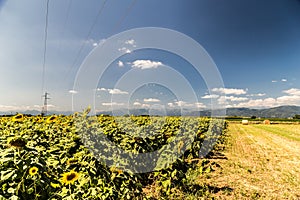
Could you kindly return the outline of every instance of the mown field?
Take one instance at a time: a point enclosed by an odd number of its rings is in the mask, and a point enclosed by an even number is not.
[[[296,199],[300,199],[300,124],[281,124],[269,125],[257,124],[245,125],[233,123],[229,123],[228,134],[228,138],[225,151],[222,152],[222,157],[214,159],[222,167],[198,180],[216,188],[224,188],[211,195],[217,199]]]
[[[197,199],[209,197],[215,192],[210,186],[198,181],[199,177],[209,174],[220,165],[208,159],[199,159],[199,151],[205,138],[209,137],[219,139],[217,147],[221,147],[224,140],[224,134],[226,130],[226,124],[221,120],[213,120],[206,118],[172,117],[120,117],[116,118],[107,116],[89,117],[86,112],[82,113],[76,113],[71,116],[54,116],[43,117],[39,116],[29,117],[20,114],[12,117],[0,117],[0,199]],[[133,159],[140,154],[155,151],[160,151],[160,159],[151,159],[139,160]],[[117,154],[111,144],[115,145],[132,156],[130,162]],[[138,167],[153,167],[153,171],[145,171],[141,173],[135,173]],[[178,157],[169,165],[168,159],[174,155]],[[165,151],[165,145],[173,143],[171,150]],[[108,139],[111,143],[103,143],[104,139]]]

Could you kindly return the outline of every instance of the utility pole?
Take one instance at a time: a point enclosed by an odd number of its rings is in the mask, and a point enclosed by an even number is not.
[[[41,115],[43,116],[47,115],[47,106],[48,100],[51,98],[48,97],[49,93],[45,92],[45,94],[41,97],[44,97],[44,106],[43,104]]]

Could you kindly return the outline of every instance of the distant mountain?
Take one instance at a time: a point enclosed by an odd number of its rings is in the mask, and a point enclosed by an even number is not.
[[[18,113],[20,113],[30,115],[37,115],[41,114],[41,111],[35,110],[28,110],[24,111],[14,111],[0,112],[0,115],[14,115]],[[70,111],[48,111],[47,115],[53,115],[51,114],[61,115],[59,114],[66,115],[70,115],[74,113]]]
[[[293,117],[297,114],[300,114],[300,107],[298,106],[278,106],[280,107],[276,107],[264,109],[259,109],[239,108],[231,108],[227,109],[226,115],[229,116],[239,116],[250,117],[252,116],[270,118],[286,118]]]
[[[280,106],[278,107],[269,108],[263,109],[237,108],[230,108],[226,109],[226,116],[232,116],[251,117],[253,116],[267,118],[286,118],[293,117],[297,114],[300,114],[300,107],[298,106]],[[182,115],[187,116],[211,116],[211,110],[206,110],[198,111],[190,110],[182,109],[184,110],[176,109],[169,109],[164,112],[152,110],[142,109],[131,109],[133,110],[129,110],[129,114],[136,115],[157,115],[180,116]],[[117,110],[112,113],[111,111],[105,111],[97,113],[98,114],[121,115],[128,114],[128,111],[122,110]],[[218,110],[216,110],[215,113],[218,113]]]
[[[237,108],[228,108],[226,111],[226,116],[233,116],[250,117],[254,116],[258,117],[271,118],[286,118],[293,117],[297,114],[300,115],[300,106],[281,106],[277,107],[263,109]],[[103,114],[106,115],[122,116],[127,114],[132,115],[152,115],[165,116],[163,115],[172,116],[211,116],[211,110],[205,110],[199,111],[184,109],[169,109],[165,110],[131,109],[129,111],[125,109],[118,109],[120,110],[109,111],[105,111],[97,112],[97,115]],[[0,115],[7,115],[19,113],[27,114],[36,115],[40,114],[40,111],[34,110],[28,110],[24,111],[15,112],[17,111],[4,112],[0,112]],[[47,115],[56,114],[70,115],[74,112],[68,111],[63,111],[65,112],[57,111],[49,111]],[[215,110],[215,113],[217,113],[222,110]]]

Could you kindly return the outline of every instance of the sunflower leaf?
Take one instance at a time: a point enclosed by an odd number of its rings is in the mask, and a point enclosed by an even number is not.
[[[1,181],[7,180],[8,179],[14,174],[16,170],[14,170],[8,169],[10,170],[2,171],[1,172]]]

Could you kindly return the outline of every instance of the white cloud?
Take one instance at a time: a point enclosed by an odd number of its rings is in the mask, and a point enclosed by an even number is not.
[[[243,97],[238,97],[232,96],[226,97],[228,96],[223,96],[218,99],[218,103],[228,108],[233,107],[239,107],[260,108],[266,108],[279,106],[288,105],[293,105],[300,106],[300,89],[296,88],[293,88],[286,90],[281,91],[287,95],[276,97],[278,98],[268,98],[254,99],[250,99]],[[251,94],[246,96],[250,96],[257,97],[261,97],[267,95],[264,93],[259,93],[257,94]],[[243,102],[238,102],[240,101],[245,101]]]
[[[135,60],[132,64],[132,68],[148,69],[162,67],[160,66],[164,66],[164,64],[158,61],[144,60]]]
[[[284,89],[283,93],[289,94],[275,98],[256,99],[252,99],[246,102],[242,102],[238,104],[234,104],[233,107],[260,107],[262,108],[267,107],[271,107],[287,105],[294,105],[299,106],[300,104],[300,89],[292,88],[293,89],[285,90]]]
[[[198,102],[194,103],[190,103],[183,101],[177,101],[173,103],[171,102],[166,104],[170,107],[181,107],[196,108],[206,108],[206,105],[202,104],[204,103]]]
[[[101,45],[107,40],[105,39],[101,39],[100,41],[96,42],[92,39],[90,39],[89,43],[93,43],[91,44],[95,47],[99,45]]]
[[[77,94],[78,92],[74,90],[69,90],[68,92],[72,94]]]
[[[57,106],[51,104],[47,104],[47,108],[56,108]],[[38,105],[33,105],[36,106]],[[42,106],[41,105],[41,107],[42,107]]]
[[[123,106],[124,104],[124,103],[110,102],[105,102],[101,104],[104,106]]]
[[[97,91],[107,91],[111,94],[128,94],[128,92],[127,91],[123,91],[119,89],[114,88],[114,89],[99,88],[97,88]]]
[[[134,101],[133,106],[136,106],[144,108],[148,108],[152,105],[144,103],[143,104],[139,102],[135,102]]]
[[[3,112],[12,112],[13,114],[17,111],[21,111],[36,110],[40,111],[41,110],[43,106],[41,105],[0,105],[0,111]],[[48,110],[53,110],[55,108],[57,109],[58,107],[54,105],[50,104],[48,104],[47,107]]]
[[[183,107],[185,107],[183,106],[188,107],[192,105],[187,103],[188,102],[182,101],[177,101],[174,103],[178,106]]]
[[[254,97],[261,97],[267,95],[264,93],[259,93],[255,94],[251,94],[245,96]]]
[[[133,105],[136,106],[141,106],[141,103],[139,102],[134,102]]]
[[[167,103],[168,106],[170,107],[174,107],[174,104],[170,102],[171,103]]]
[[[249,99],[245,97],[226,96],[220,96],[222,97],[218,98],[218,100],[217,100],[219,105],[224,106],[228,107],[226,108],[233,107],[237,104],[235,104],[231,103],[233,102],[237,102],[246,101]]]
[[[118,66],[120,67],[124,67],[124,63],[122,61],[118,61]]]
[[[263,99],[256,99],[254,100],[252,99],[246,102],[243,102],[236,105],[233,107],[271,107],[278,106],[277,102],[275,98],[267,98]]]
[[[200,108],[206,108],[206,107],[203,103],[199,102],[196,102],[195,105],[195,107]]]
[[[130,53],[132,52],[131,48],[134,47],[136,47],[136,43],[134,39],[130,39],[128,40],[127,40],[123,43],[126,44],[122,47],[118,48],[118,51],[125,53]]]
[[[228,88],[213,88],[212,91],[217,93],[226,94],[232,94],[239,95],[248,93],[245,91],[247,90],[242,89]]]
[[[178,106],[183,107],[194,107],[195,105],[196,104],[190,103],[188,103],[184,101],[177,101],[174,103]]]
[[[218,96],[220,95],[213,94],[209,95],[206,95],[200,98],[205,99],[212,99],[220,97]]]
[[[285,90],[282,92],[287,94],[289,95],[282,96],[277,98],[277,100],[278,104],[283,105],[300,105],[300,89],[296,88],[290,88],[292,89]]]
[[[119,48],[118,51],[120,51],[124,53],[131,53],[131,50],[125,47],[121,47],[123,48]]]
[[[241,97],[229,96],[225,96],[226,101],[227,100],[234,101],[245,101],[249,99],[245,97]]]
[[[97,91],[107,91],[107,89],[105,88],[97,88]]]
[[[225,96],[220,96],[222,97],[218,98],[218,100],[217,100],[219,105],[227,105],[228,103],[226,100]]]
[[[281,105],[300,105],[300,96],[294,95],[290,96],[282,96],[277,98],[277,103]]]
[[[262,97],[260,96],[265,96],[267,94],[263,93],[254,94],[257,96]]]
[[[148,104],[142,104],[141,107],[144,108],[149,108],[151,106]]]
[[[300,89],[294,88],[292,88],[288,90],[285,90],[282,92],[290,95],[296,95],[300,96]]]
[[[149,98],[147,99],[142,100],[145,102],[160,102],[160,100],[159,99],[151,98]]]
[[[288,80],[285,78],[283,78],[279,81],[283,82],[287,82]],[[274,83],[279,82],[277,80],[273,80],[270,82]]]
[[[86,43],[88,45],[92,45],[93,47],[97,47],[98,45],[102,45],[106,40],[107,39],[102,39],[98,41],[96,41],[93,39],[88,39],[83,42]]]
[[[112,94],[128,94],[128,92],[127,91],[123,91],[119,89],[108,89],[109,93]]]
[[[134,47],[136,47],[136,43],[134,39],[129,39],[131,40],[127,40],[126,39],[125,44],[130,45]]]

